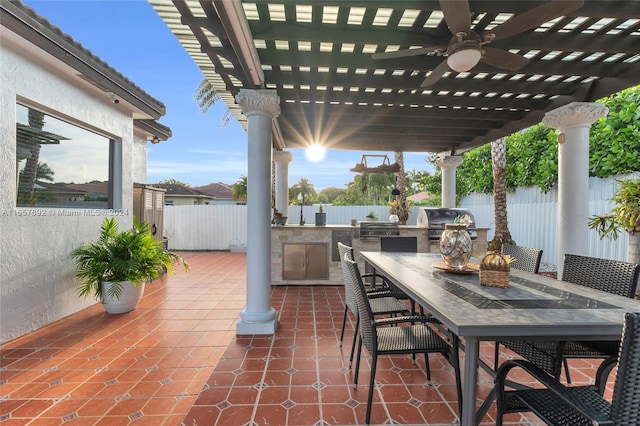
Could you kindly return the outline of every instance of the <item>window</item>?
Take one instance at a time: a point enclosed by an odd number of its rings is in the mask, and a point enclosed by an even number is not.
[[[16,202],[18,207],[56,207],[90,209],[100,209],[113,208],[111,156],[113,149],[113,141],[106,137],[57,118],[29,106],[17,104],[16,124],[17,128],[16,152],[17,198]]]
[[[167,206],[172,206],[174,205],[174,201],[172,200],[167,200],[165,199],[164,205]]]

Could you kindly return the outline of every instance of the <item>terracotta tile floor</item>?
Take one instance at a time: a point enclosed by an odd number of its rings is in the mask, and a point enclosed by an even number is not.
[[[146,288],[143,299],[135,311],[121,315],[108,315],[97,305],[3,345],[0,358],[0,424],[5,425],[209,425],[351,425],[361,423],[364,417],[369,369],[367,361],[363,361],[359,387],[353,390],[353,373],[347,367],[352,325],[345,338],[345,347],[341,349],[338,343],[344,306],[342,288],[329,286],[277,287],[273,289],[272,305],[280,313],[280,326],[275,336],[235,336],[235,325],[245,301],[246,255],[226,252],[181,252],[192,266],[189,273],[180,272]],[[382,357],[378,365],[377,380],[379,384],[374,397],[372,423],[448,425],[457,423],[457,408],[452,369],[440,355],[431,355],[432,383],[426,383],[422,359],[416,367],[407,356]],[[572,364],[574,382],[589,380],[594,365],[579,360]],[[534,416],[511,415],[505,424],[534,426],[538,424]],[[481,373],[479,395],[484,396],[492,386],[489,376]],[[493,345],[483,343],[482,352],[487,361],[492,359]],[[483,421],[484,425],[494,424],[493,407]]]

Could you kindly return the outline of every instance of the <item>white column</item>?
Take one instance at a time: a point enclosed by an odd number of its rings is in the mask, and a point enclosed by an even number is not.
[[[591,124],[608,113],[608,109],[602,104],[592,103],[574,102],[546,113],[542,121],[544,125],[558,129],[558,243],[558,277],[561,279],[564,254],[568,253],[582,255],[588,255],[588,220],[589,132]]]
[[[236,328],[237,335],[256,334],[273,334],[277,326],[277,313],[271,306],[271,258],[271,212],[272,120],[280,114],[279,98],[274,90],[259,90],[241,89],[235,100],[247,117],[248,129],[247,217],[248,224],[246,304]]]
[[[442,171],[442,184],[441,207],[446,208],[451,208],[456,207],[456,170],[463,162],[463,158],[459,156],[439,155],[435,165],[440,167]]]
[[[288,199],[289,195],[288,190],[288,165],[292,160],[292,154],[287,151],[278,150],[274,151],[275,173],[275,208],[284,216],[288,216]]]

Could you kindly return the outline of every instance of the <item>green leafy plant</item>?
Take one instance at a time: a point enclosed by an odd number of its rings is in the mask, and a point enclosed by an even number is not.
[[[465,215],[459,215],[455,218],[453,223],[456,224],[460,225],[469,226],[471,223],[471,217],[467,214],[463,214]]]
[[[390,208],[390,215],[397,215],[400,222],[405,223],[408,219],[410,212],[411,207],[411,203],[407,201],[402,202],[397,198],[387,203]]]
[[[369,212],[366,217],[370,219],[376,219],[377,217],[376,213],[373,210]]]
[[[74,259],[76,267],[76,277],[82,281],[78,288],[79,296],[86,296],[92,294],[102,300],[102,283],[106,281],[116,283],[111,287],[107,296],[119,298],[121,294],[123,286],[122,282],[129,281],[135,286],[152,281],[162,276],[166,272],[173,273],[176,264],[181,264],[187,271],[190,265],[181,257],[164,249],[160,243],[153,239],[151,232],[147,224],[139,221],[134,217],[133,228],[121,232],[114,217],[103,220],[99,237],[95,242],[86,242],[72,251],[70,255]]]
[[[589,220],[589,229],[597,229],[600,238],[609,237],[616,240],[621,230],[625,231],[632,235],[636,233],[640,233],[640,178],[618,180],[618,188],[611,200],[617,204],[610,213],[604,215],[592,216]]]

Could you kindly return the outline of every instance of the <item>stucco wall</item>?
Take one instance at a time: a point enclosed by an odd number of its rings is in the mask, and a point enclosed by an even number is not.
[[[147,183],[147,141],[145,135],[135,132],[134,135],[134,139],[132,147],[133,153],[132,157],[133,159],[133,182],[138,183]]]
[[[134,169],[147,166],[134,166],[134,157],[140,162],[140,151],[133,156],[133,124],[131,115],[105,100],[98,99],[59,76],[50,74],[55,67],[37,65],[38,59],[25,60],[5,41],[0,48],[0,158],[0,285],[0,342],[6,341],[78,311],[96,302],[90,298],[82,299],[77,296],[76,283],[68,253],[82,242],[94,239],[105,216],[114,213],[104,210],[80,211],[81,216],[65,216],[69,209],[16,209],[16,159],[15,144],[16,134],[15,111],[17,98],[27,99],[43,107],[100,130],[107,136],[122,140],[122,152],[121,207],[126,214],[117,217],[122,226],[129,226],[132,220],[132,186]]]

